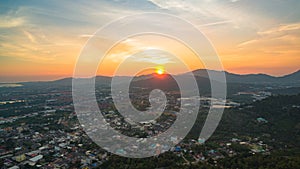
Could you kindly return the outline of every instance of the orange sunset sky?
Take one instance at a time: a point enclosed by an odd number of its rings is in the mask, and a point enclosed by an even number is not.
[[[208,37],[214,46],[226,71],[239,74],[262,73],[276,76],[280,76],[300,70],[300,0],[268,0],[264,1],[258,0],[190,0],[183,1],[179,0],[130,0],[72,1],[19,1],[0,1],[0,82],[9,82],[51,80],[72,76],[77,57],[89,38],[102,26],[114,20],[124,16],[146,12],[161,12],[176,15],[189,21]],[[98,74],[111,76],[122,59],[129,58],[135,54],[133,51],[138,52],[139,59],[132,60],[128,65],[124,75],[130,75],[133,71],[132,67],[136,66],[141,67],[148,65],[157,65],[176,73],[180,73],[184,71],[173,56],[152,49],[164,50],[175,55],[186,62],[193,69],[203,68],[202,64],[196,58],[193,53],[177,41],[163,37],[149,36],[129,38],[115,46],[105,58],[99,69]],[[105,43],[106,39],[98,43]]]

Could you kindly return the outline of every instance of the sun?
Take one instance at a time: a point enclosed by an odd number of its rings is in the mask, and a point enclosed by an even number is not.
[[[162,68],[157,68],[156,71],[156,73],[160,75],[164,74],[164,69]]]

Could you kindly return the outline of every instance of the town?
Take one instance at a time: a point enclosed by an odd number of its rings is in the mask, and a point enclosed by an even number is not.
[[[14,169],[31,167],[42,168],[101,168],[101,165],[110,159],[113,154],[102,149],[93,142],[82,128],[76,117],[72,103],[71,91],[67,89],[65,90],[50,87],[43,92],[17,87],[13,87],[6,90],[11,94],[1,93],[1,98],[8,100],[1,101],[0,108],[1,117],[0,132],[1,141],[0,152],[0,160],[2,168]],[[237,134],[233,137],[211,142],[200,138],[186,138],[174,147],[167,147],[165,151],[171,152],[182,159],[184,164],[206,163],[210,161],[217,166],[218,160],[228,157],[232,157],[245,152],[251,154],[270,154],[273,148],[257,137]],[[140,142],[147,141],[147,138],[164,131],[170,127],[176,119],[176,113],[173,113],[180,107],[179,103],[181,99],[176,96],[176,92],[172,91],[167,94],[171,98],[168,106],[163,114],[158,119],[143,123],[134,124],[130,123],[130,119],[124,119],[113,106],[113,101],[109,92],[109,88],[97,89],[97,100],[104,116],[109,125],[123,134],[140,138]],[[208,110],[212,98],[206,97],[202,97],[198,100],[202,103],[200,111]],[[227,100],[224,108],[228,109],[239,108],[240,104]],[[145,96],[143,92],[138,92],[134,96],[135,100],[142,100]],[[260,117],[256,119],[256,123],[269,123],[266,119]],[[126,153],[126,148],[121,148],[117,150],[116,154],[122,154]],[[147,105],[139,104],[140,108],[147,107]],[[177,141],[178,138],[169,138],[173,141]],[[225,102],[222,100],[214,99],[214,101]],[[157,145],[153,145],[154,150]]]

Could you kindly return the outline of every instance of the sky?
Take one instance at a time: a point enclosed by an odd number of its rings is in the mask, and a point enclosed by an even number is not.
[[[226,71],[242,74],[263,73],[276,76],[280,76],[294,72],[300,69],[300,0],[183,0],[97,0],[91,1],[67,0],[63,1],[59,0],[46,1],[30,0],[0,1],[0,82],[36,81],[43,80],[52,80],[72,76],[76,60],[87,41],[99,28],[116,19],[129,15],[138,14],[144,12],[160,12],[175,15],[188,21],[197,27],[200,31],[204,33],[214,46]],[[108,64],[103,64],[99,73],[105,75],[113,75],[114,65],[120,62],[120,58],[134,57],[139,58],[134,60],[140,66],[148,64],[155,64],[167,67],[174,62],[173,56],[160,51],[150,50],[152,46],[145,47],[146,43],[137,50],[139,54],[135,55],[130,51],[139,47],[142,42],[149,41],[155,43],[156,37],[137,37],[126,40],[115,46],[105,59]],[[194,64],[191,54],[179,44],[172,49],[168,49],[170,53],[182,54],[182,58]],[[169,68],[174,72],[180,73],[180,67],[175,64]],[[171,44],[177,43],[164,38],[160,38],[159,42]],[[129,64],[126,74],[130,74],[130,68],[134,66]],[[191,69],[202,68],[192,65]],[[106,43],[103,39],[100,43]]]

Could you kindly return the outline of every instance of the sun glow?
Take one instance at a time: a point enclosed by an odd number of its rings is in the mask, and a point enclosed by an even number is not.
[[[164,69],[160,67],[158,68],[156,68],[156,73],[160,75],[164,74]]]

